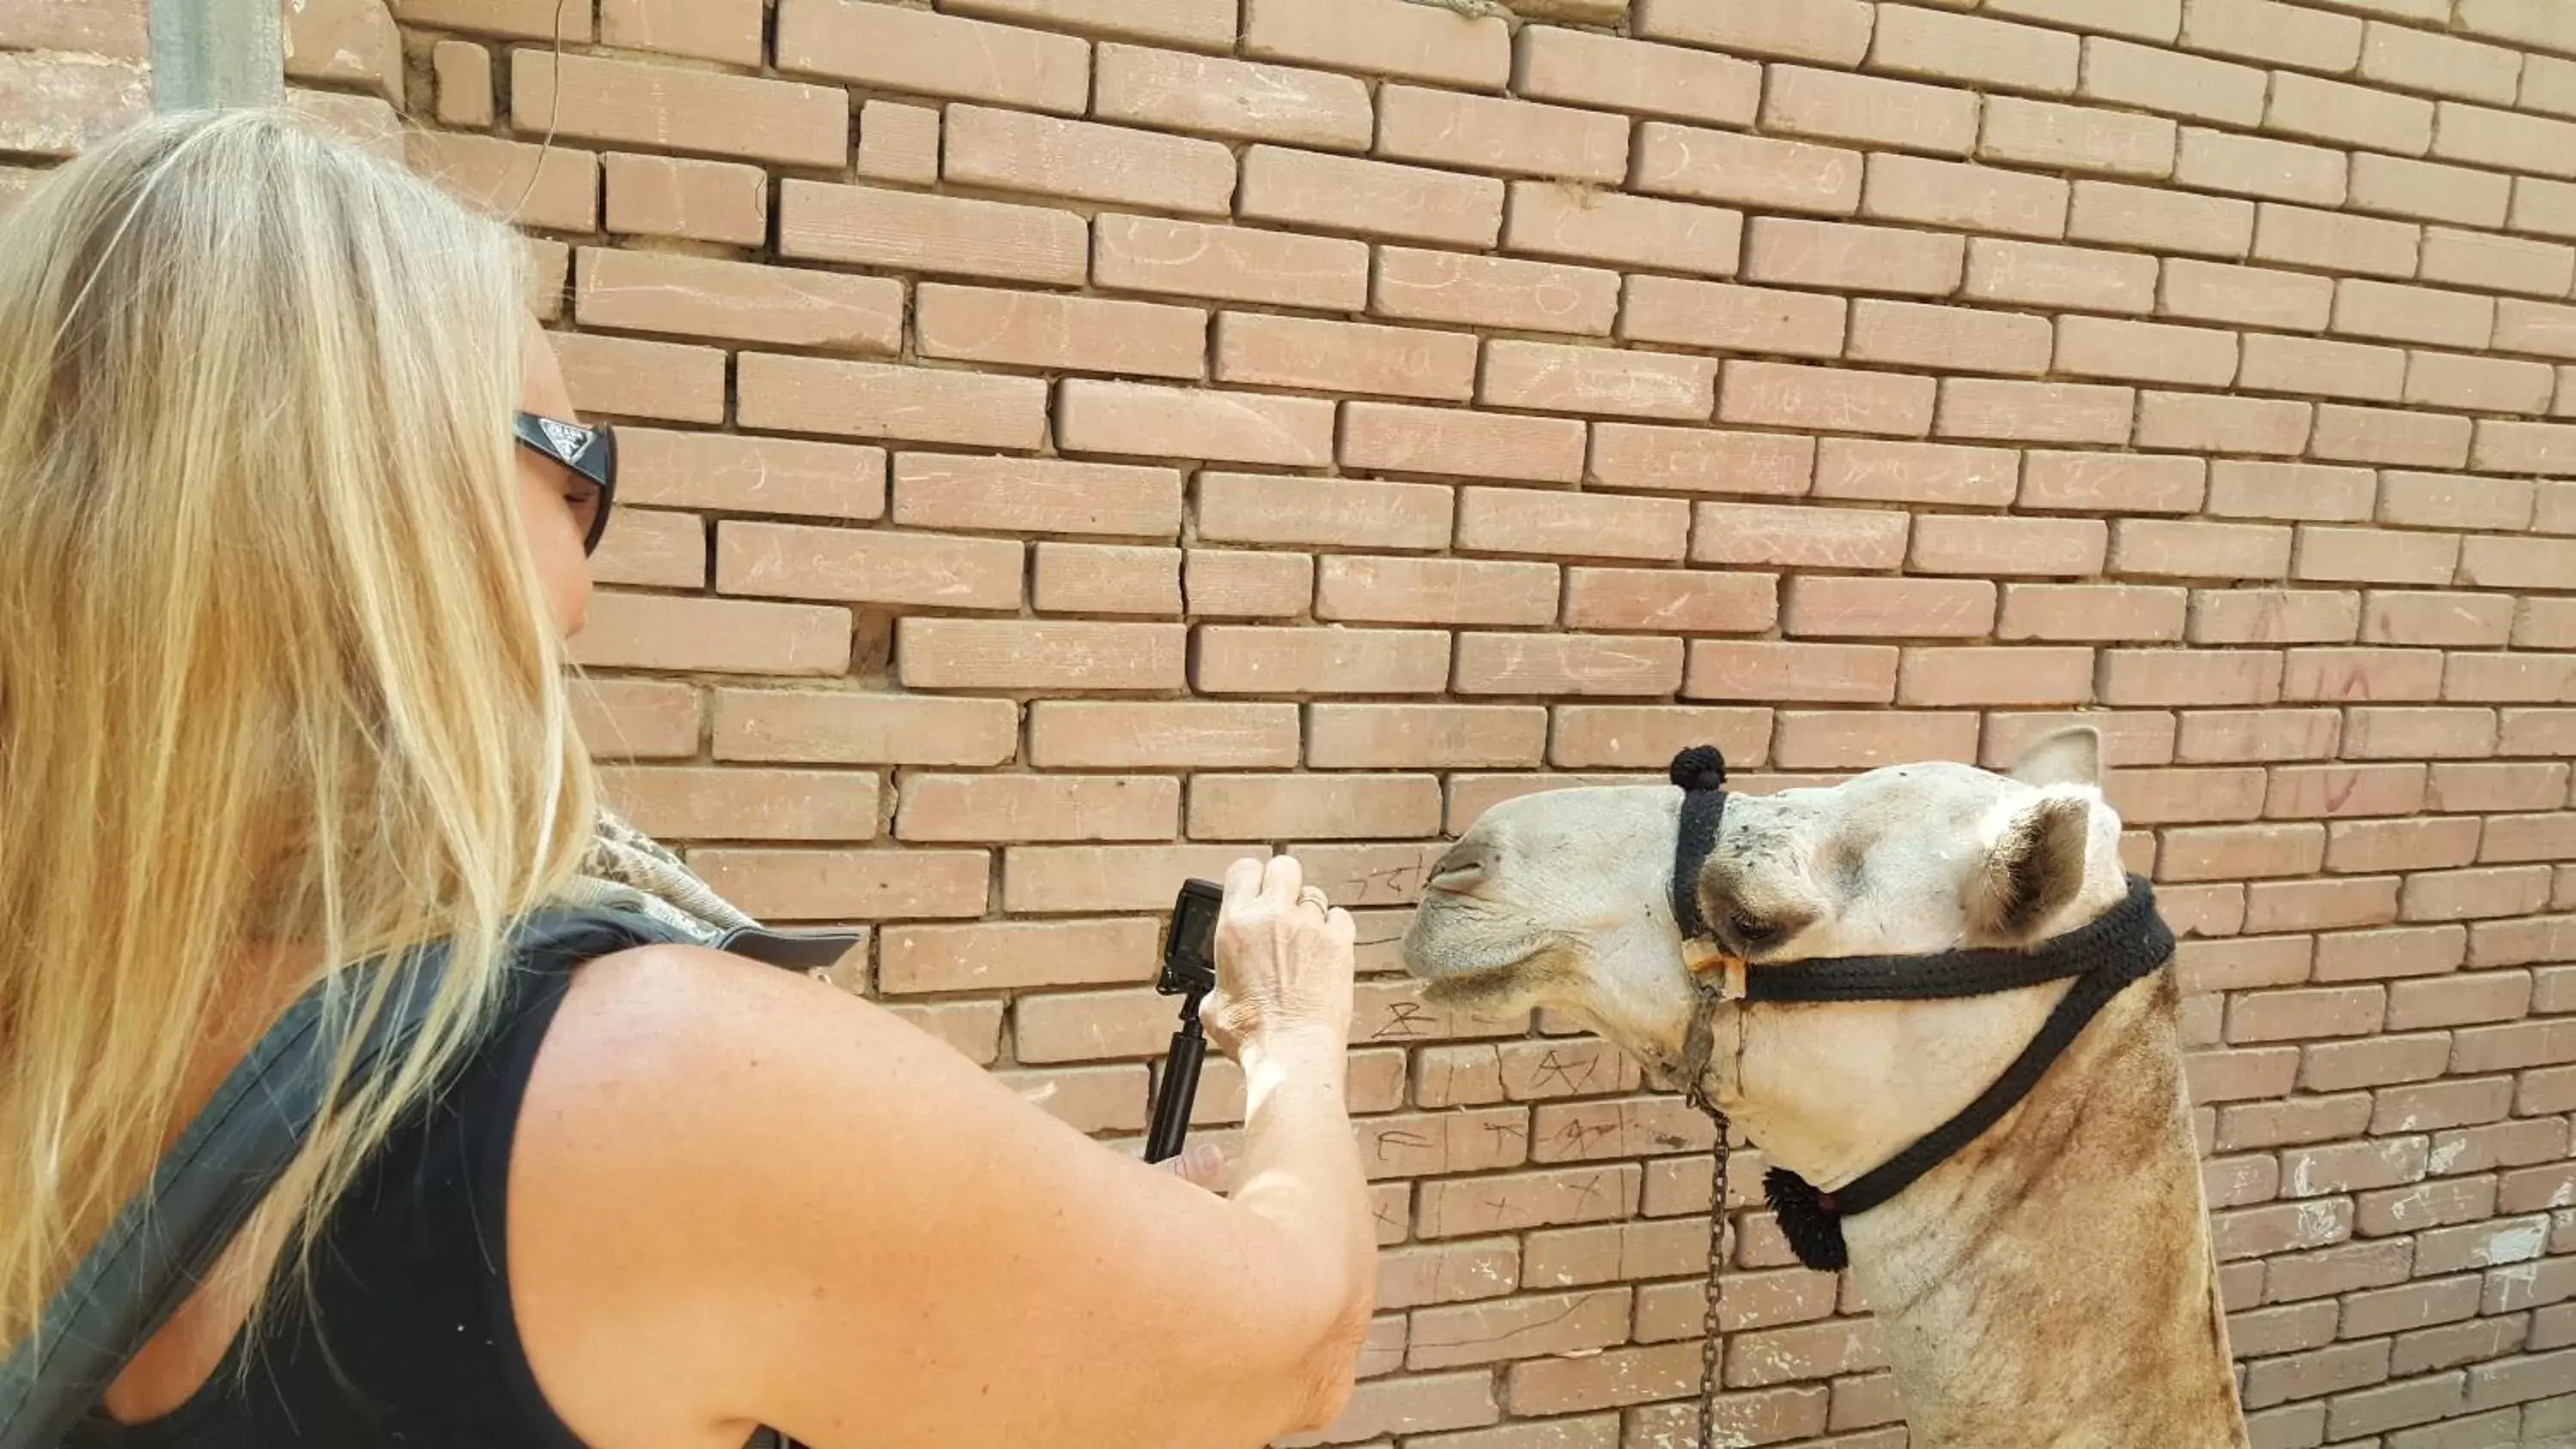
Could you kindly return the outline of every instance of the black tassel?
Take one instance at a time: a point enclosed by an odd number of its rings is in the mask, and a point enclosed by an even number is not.
[[[1840,1223],[1840,1215],[1831,1194],[1822,1193],[1796,1173],[1774,1166],[1765,1175],[1765,1196],[1782,1233],[1798,1260],[1807,1268],[1825,1272],[1840,1272],[1848,1265],[1848,1253]]]
[[[1686,791],[1711,791],[1723,789],[1726,776],[1726,766],[1721,752],[1714,746],[1701,745],[1688,748],[1678,753],[1670,765],[1668,776],[1672,783]]]

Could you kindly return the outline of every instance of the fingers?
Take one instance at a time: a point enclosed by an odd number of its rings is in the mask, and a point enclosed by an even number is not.
[[[1347,946],[1355,944],[1356,932],[1355,920],[1348,910],[1338,907],[1330,907],[1326,915],[1327,929],[1332,938],[1340,944]]]
[[[1294,905],[1303,883],[1302,867],[1294,856],[1285,853],[1272,856],[1265,868],[1262,882],[1263,893],[1275,906],[1283,911]]]
[[[1261,857],[1244,857],[1233,862],[1227,870],[1223,882],[1222,914],[1239,914],[1266,886],[1266,863]]]
[[[1222,1176],[1224,1165],[1223,1149],[1213,1144],[1199,1143],[1189,1145],[1177,1156],[1155,1165],[1159,1168],[1207,1190],[1214,1191]]]

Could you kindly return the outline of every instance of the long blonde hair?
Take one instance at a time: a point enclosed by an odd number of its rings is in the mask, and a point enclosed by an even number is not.
[[[310,962],[286,987],[324,978],[341,1020],[363,1024],[377,1004],[341,966],[411,943],[451,939],[453,960],[424,1032],[399,1066],[330,1116],[267,1219],[311,1233],[370,1151],[475,1037],[498,994],[504,931],[572,873],[594,821],[592,775],[567,714],[560,655],[522,534],[510,440],[524,319],[516,240],[408,174],[269,111],[154,119],[49,176],[0,226],[0,1070],[0,1345],[32,1331],[46,1295],[149,1172],[185,1114],[179,1098],[204,1072],[203,1045],[285,1006],[275,960]]]

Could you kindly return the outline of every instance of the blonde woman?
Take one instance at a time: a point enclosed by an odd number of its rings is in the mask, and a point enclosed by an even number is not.
[[[0,1346],[28,1334],[46,1297],[263,1028],[307,988],[392,947],[446,940],[451,968],[420,1044],[325,1123],[302,1169],[115,1386],[76,1442],[101,1446],[737,1446],[760,1424],[812,1445],[1247,1446],[1330,1418],[1344,1398],[1372,1294],[1372,1225],[1342,1103],[1352,928],[1283,861],[1230,874],[1213,1027],[1247,1068],[1242,1189],[1226,1199],[1091,1143],[872,1005],[795,975],[693,946],[652,946],[553,971],[512,962],[497,945],[509,923],[566,896],[609,897],[588,762],[567,720],[560,639],[580,626],[614,467],[606,440],[579,427],[546,342],[520,309],[515,240],[400,172],[264,113],[150,122],[62,169],[0,225],[0,1195]]]

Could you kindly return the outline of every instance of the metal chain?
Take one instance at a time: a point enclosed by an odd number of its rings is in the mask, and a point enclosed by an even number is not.
[[[1720,1318],[1727,1206],[1731,1124],[1726,1114],[1711,1103],[1705,1108],[1715,1124],[1709,1256],[1702,1359],[1703,1383],[1697,1418],[1700,1449],[1713,1449],[1716,1400],[1719,1392],[1722,1349]]]

